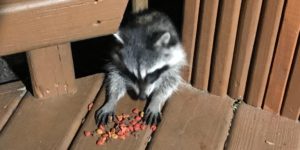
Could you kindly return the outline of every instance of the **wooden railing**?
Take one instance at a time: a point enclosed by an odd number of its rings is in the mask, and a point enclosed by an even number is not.
[[[220,96],[229,96],[235,99],[242,100],[249,104],[290,118],[295,120],[299,120],[300,110],[300,102],[296,96],[300,97],[300,82],[299,78],[300,66],[299,45],[300,15],[298,8],[300,8],[300,1],[296,0],[278,0],[274,1],[262,0],[249,1],[233,0],[194,0],[190,1],[185,1],[185,16],[191,19],[184,19],[183,28],[183,42],[189,57],[189,68],[185,76],[186,80],[199,89],[207,91]],[[197,28],[197,34],[189,32]],[[194,25],[195,21],[199,25]],[[198,17],[193,16],[198,15]]]
[[[0,2],[0,56],[22,52],[26,52],[30,71],[34,95],[40,98],[50,97],[70,93],[76,92],[75,80],[70,42],[109,34],[113,33],[117,31],[123,16],[128,0],[38,0],[5,0]]]

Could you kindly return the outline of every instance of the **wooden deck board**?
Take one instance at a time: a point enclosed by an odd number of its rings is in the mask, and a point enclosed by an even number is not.
[[[0,86],[0,132],[6,123],[20,102],[22,98],[25,94],[27,90],[26,89],[22,82],[12,82],[14,83],[5,84]]]
[[[24,97],[17,110],[11,118],[3,130],[0,135],[0,149],[14,149],[12,150],[25,149],[45,150],[48,149],[67,149],[78,129],[81,123],[82,118],[87,114],[87,105],[94,100],[95,97],[100,88],[102,81],[102,76],[98,75],[91,76],[76,80],[78,91],[75,95],[67,95],[59,97],[46,99],[36,99],[29,93]]]
[[[227,149],[230,150],[263,150],[267,149],[282,150],[300,150],[300,124],[288,119],[262,110],[245,104],[241,104],[235,116],[235,118],[232,124],[232,130],[229,137]]]
[[[94,115],[96,110],[101,106],[102,106],[105,100],[105,91],[106,90],[102,89],[100,94],[95,101],[92,109],[89,113],[84,123],[73,142],[73,145],[71,145],[70,149],[75,150],[80,150],[84,149],[93,150],[99,149],[108,150],[144,150],[148,142],[149,137],[151,134],[151,130],[147,129],[147,130],[140,133],[139,138],[135,139],[132,135],[130,138],[126,138],[126,140],[112,140],[111,142],[101,146],[96,145],[96,142],[98,138],[98,136],[89,137],[85,137],[83,133],[84,133],[85,130],[90,131],[94,131],[97,127],[95,123]],[[145,103],[145,101],[136,101],[132,100],[129,96],[124,96],[119,102],[117,106],[116,113],[116,114],[129,113],[130,113],[133,108],[138,108],[141,110],[143,110]]]
[[[185,85],[177,92],[169,102],[164,111],[163,116],[164,117],[158,129],[155,133],[150,145],[150,149],[157,150],[178,150],[187,149],[216,150],[223,149],[229,130],[233,113],[232,104],[233,106],[233,100],[227,97],[221,97],[215,96],[196,90],[188,85]]]

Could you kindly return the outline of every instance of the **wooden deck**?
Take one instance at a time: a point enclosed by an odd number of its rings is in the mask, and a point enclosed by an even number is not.
[[[183,149],[196,150],[211,150],[226,149],[230,150],[251,149],[265,149],[300,150],[300,125],[299,123],[250,106],[243,103],[238,106],[233,99],[226,97],[218,97],[198,90],[186,84],[181,85],[180,89],[173,96],[167,104],[163,112],[163,119],[156,132],[152,134],[150,128],[140,134],[138,138],[131,137],[125,140],[115,140],[102,146],[97,146],[94,139],[84,137],[83,131],[95,129],[94,113],[97,108],[102,105],[105,99],[105,90],[101,88],[103,77],[102,73],[82,78],[75,80],[79,91],[73,95],[67,95],[54,98],[44,99],[36,99],[28,92],[21,82],[10,83],[0,86],[0,150],[21,150],[28,149],[32,150],[63,149],[73,149],[77,150],[86,149],[91,150],[95,149],[118,150],[139,150],[143,149],[164,150],[179,150]],[[133,101],[126,95],[120,102],[117,109],[117,113],[126,112],[130,111],[134,106],[143,109],[145,103],[142,101]],[[94,102],[94,106],[91,111],[88,111],[87,106],[90,102]],[[239,110],[233,112],[237,106]]]

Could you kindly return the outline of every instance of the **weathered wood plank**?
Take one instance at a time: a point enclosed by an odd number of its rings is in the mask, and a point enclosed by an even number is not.
[[[193,60],[195,45],[197,30],[198,19],[200,3],[200,0],[188,0],[184,1],[183,23],[182,36],[182,42],[186,52],[187,56],[187,65],[183,70],[183,79],[189,82],[191,81],[191,77],[192,71]]]
[[[199,89],[207,91],[208,90],[209,76],[210,74],[211,58],[213,46],[214,36],[216,23],[217,15],[219,0],[201,0],[200,7],[199,20],[197,38],[197,43],[194,56],[193,74],[192,81],[193,86]]]
[[[39,98],[45,98],[57,96],[65,94],[72,94],[76,92],[77,88],[75,84],[75,77],[73,63],[71,48],[70,43],[65,44],[57,45],[34,50],[27,52],[27,57],[29,68],[31,74],[31,78],[33,91],[35,96]]]
[[[95,75],[76,80],[76,83],[79,88],[76,94],[72,95],[57,97],[45,100],[37,99],[27,93],[19,105],[17,110],[3,130],[0,136],[0,149],[11,149],[16,150],[33,149],[37,150],[54,149],[67,149],[78,129],[82,121],[88,110],[87,105],[93,101],[101,86],[103,75]]]
[[[101,91],[100,95],[97,97],[95,101],[92,109],[89,113],[84,123],[80,129],[77,135],[74,139],[70,148],[70,149],[75,150],[80,150],[84,149],[93,150],[103,149],[110,150],[144,150],[150,138],[152,132],[149,129],[145,131],[139,133],[139,137],[137,138],[131,136],[125,140],[112,140],[112,141],[101,146],[96,145],[97,137],[99,136],[89,137],[85,137],[83,133],[84,133],[85,129],[87,131],[92,131],[96,129],[97,127],[95,123],[95,119],[94,118],[95,112],[98,108],[104,104],[105,100],[105,89],[104,87]],[[121,99],[118,104],[116,110],[116,114],[129,113],[130,113],[133,108],[138,108],[141,110],[143,110],[145,103],[145,101],[137,101],[133,100],[127,95]]]
[[[188,85],[183,85],[177,93],[175,93],[165,108],[163,115],[163,119],[150,144],[149,148],[155,150],[181,150],[185,149],[218,150],[223,150],[224,145],[227,137],[233,116],[233,100],[227,97],[220,97],[208,94],[208,93],[197,90]]]
[[[299,12],[300,4],[300,0],[289,0],[286,7],[282,24],[278,39],[278,43],[275,51],[275,55],[270,73],[269,79],[265,96],[263,109],[276,113],[280,112],[286,86],[290,71],[299,34],[300,26],[300,10]]]
[[[26,89],[24,85],[19,81],[20,82],[16,82],[5,84],[0,86],[0,132],[4,126],[17,107],[20,102],[22,98],[25,94],[27,90]]]
[[[272,60],[274,49],[281,17],[282,12],[284,3],[284,0],[269,1],[263,1],[262,14],[259,23],[259,27],[257,33],[252,59],[249,76],[247,83],[247,90],[245,99],[247,103],[253,106],[261,107],[266,87],[268,77]]]
[[[24,0],[21,2],[4,4],[0,6],[0,16],[1,20],[0,37],[0,56],[39,48],[83,39],[109,34],[117,31],[128,1],[126,0],[101,0],[96,1],[92,0],[39,0],[41,1],[33,0],[24,1]]]
[[[144,10],[148,8],[148,0],[132,0],[132,11],[134,12],[138,12]]]
[[[230,76],[230,82],[228,92],[230,97],[237,99],[243,99],[247,80],[251,57],[257,29],[260,13],[262,2],[262,0],[257,0],[253,1],[242,1],[242,5],[237,34],[234,53],[233,61],[232,66],[232,70]]]
[[[295,63],[290,76],[289,83],[286,90],[284,103],[282,107],[282,115],[291,119],[296,120],[300,119],[300,103],[299,99],[300,83],[300,43],[300,39],[298,39],[298,44],[295,57]]]
[[[233,122],[227,145],[227,150],[265,150],[269,149],[280,150],[296,150],[300,149],[300,124],[295,122],[291,120],[262,110],[245,104],[241,104],[238,109]]]
[[[239,13],[240,13],[241,0],[230,0],[226,1],[220,1],[220,12],[218,12],[220,15],[217,21],[219,21],[216,32],[215,45],[213,57],[211,80],[210,91],[212,93],[221,96],[225,96],[227,93],[228,86],[231,68],[235,42],[236,34],[238,26]]]

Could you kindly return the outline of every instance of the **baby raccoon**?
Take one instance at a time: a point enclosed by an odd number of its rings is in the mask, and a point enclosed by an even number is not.
[[[110,115],[114,115],[114,110],[120,98],[129,90],[134,91],[138,98],[143,100],[147,100],[148,104],[143,118],[147,124],[158,124],[161,118],[161,110],[167,100],[177,88],[181,81],[180,70],[186,63],[186,55],[182,46],[175,28],[168,17],[163,13],[155,11],[147,11],[135,15],[123,26],[121,26],[119,31],[114,35],[118,41],[123,45],[120,48],[112,51],[112,62],[107,67],[108,71],[104,82],[107,92],[106,103],[96,111],[95,118],[97,124],[106,124]]]

